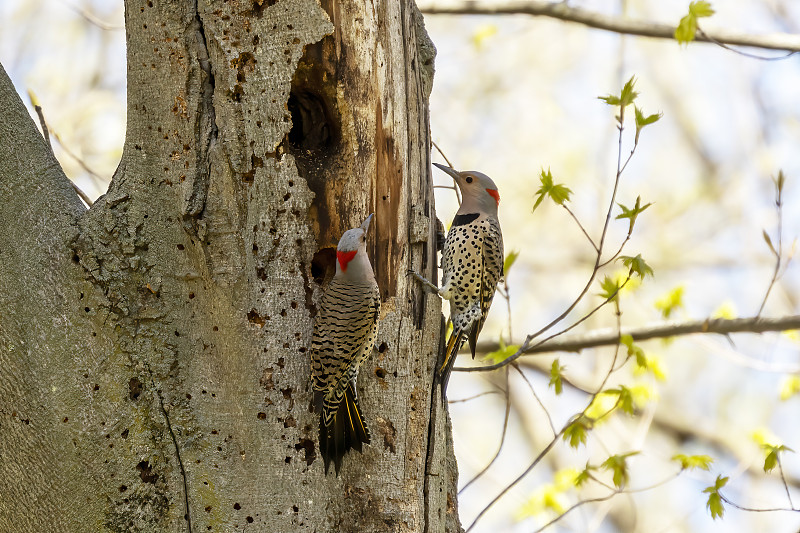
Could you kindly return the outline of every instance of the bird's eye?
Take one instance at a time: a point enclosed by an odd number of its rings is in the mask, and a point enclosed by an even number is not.
[[[471,176],[467,176],[465,181],[468,183],[472,183],[473,182],[473,178]]]

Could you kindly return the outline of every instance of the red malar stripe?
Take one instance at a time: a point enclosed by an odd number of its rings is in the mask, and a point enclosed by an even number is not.
[[[486,192],[490,195],[495,199],[497,204],[499,205],[500,199],[499,193],[498,190],[486,189]]]
[[[348,263],[356,256],[357,251],[351,251],[347,252],[337,251],[337,258],[342,271],[346,271]]]

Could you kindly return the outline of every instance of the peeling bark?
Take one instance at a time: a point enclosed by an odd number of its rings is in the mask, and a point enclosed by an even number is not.
[[[434,278],[436,259],[427,105],[435,53],[414,3],[342,0],[242,0],[232,2],[127,0],[128,126],[122,159],[107,193],[85,212],[2,71],[0,82],[0,244],[0,531],[304,531],[459,531],[455,499],[456,470],[447,414],[431,384],[441,335],[440,301],[419,291],[403,274],[411,266]],[[347,454],[340,477],[325,476],[316,452],[316,417],[311,413],[308,352],[316,304],[331,273],[337,237],[374,211],[369,250],[383,298],[377,350],[361,369],[361,402],[375,437],[363,454]]]

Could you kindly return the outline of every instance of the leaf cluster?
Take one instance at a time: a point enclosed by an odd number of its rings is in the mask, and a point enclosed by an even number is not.
[[[674,33],[674,38],[681,44],[687,44],[695,39],[698,26],[698,18],[709,17],[715,13],[709,2],[702,0],[690,2],[689,11],[680,21]]]

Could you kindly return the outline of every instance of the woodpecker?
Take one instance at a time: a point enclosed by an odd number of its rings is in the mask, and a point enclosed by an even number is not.
[[[379,290],[366,250],[366,235],[373,215],[369,215],[360,227],[346,231],[338,242],[336,273],[323,294],[314,326],[311,355],[315,411],[320,412],[319,431],[319,445],[326,475],[332,460],[338,476],[344,454],[352,448],[362,452],[362,443],[370,444],[370,435],[359,405],[356,387],[359,368],[371,353],[375,342],[380,306]]]
[[[440,289],[416,273],[411,272],[419,281],[431,288],[450,303],[450,314],[453,330],[446,345],[442,363],[437,373],[442,383],[443,395],[457,353],[466,338],[468,342],[474,359],[477,340],[491,305],[497,285],[504,273],[503,239],[497,214],[500,199],[497,187],[489,177],[478,171],[457,171],[449,167],[433,163],[454,179],[462,194],[462,201],[446,237],[442,254],[442,284]]]

